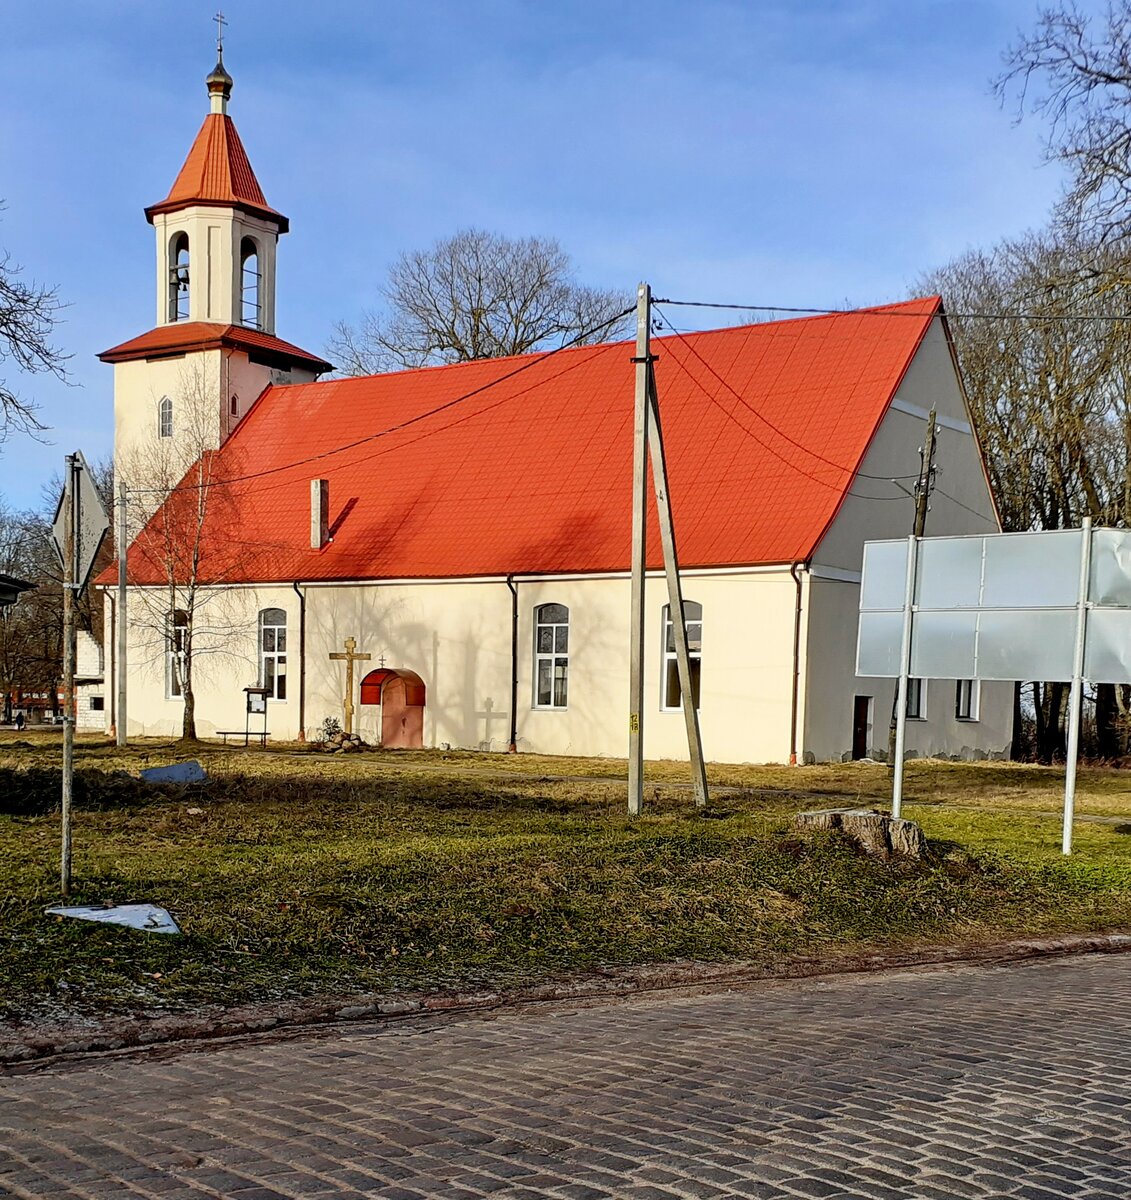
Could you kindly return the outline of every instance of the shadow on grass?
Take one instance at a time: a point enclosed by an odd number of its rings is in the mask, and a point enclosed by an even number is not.
[[[124,771],[109,772],[87,767],[74,771],[73,804],[78,811],[134,810],[175,801],[198,805],[242,805],[250,809],[280,805],[299,811],[313,809],[324,812],[367,805],[433,812],[480,811],[524,811],[558,816],[610,803],[607,788],[571,787],[567,796],[551,794],[562,786],[523,780],[503,786],[494,781],[418,774],[341,776],[226,773],[213,775],[205,783],[189,785],[150,784]],[[0,816],[43,817],[58,812],[61,806],[62,768],[37,766],[21,769],[0,766]],[[720,819],[730,813],[711,813]]]

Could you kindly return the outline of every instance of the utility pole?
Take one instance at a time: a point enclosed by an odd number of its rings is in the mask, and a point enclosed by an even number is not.
[[[648,284],[640,283],[637,293],[635,376],[634,441],[633,456],[631,580],[629,737],[628,774],[628,811],[631,816],[640,816],[642,809],[643,787],[643,745],[646,515],[647,457],[649,410],[651,292]]]
[[[647,283],[638,286],[635,396],[631,608],[629,789],[628,806],[630,815],[639,816],[642,810],[643,758],[645,576],[647,470],[650,457],[668,591],[669,609],[676,646],[676,655],[696,806],[705,807],[708,795],[699,724],[692,683],[678,560],[654,370],[650,349],[651,293]]]
[[[923,538],[931,493],[933,489],[937,472],[935,461],[937,425],[937,410],[933,405],[928,415],[927,430],[923,445],[920,449],[921,464],[914,494],[916,503],[912,534],[916,539]],[[889,729],[888,750],[888,769],[895,769],[898,719],[899,715],[899,688],[894,695]]]
[[[127,492],[125,482],[120,482],[118,500],[118,570],[117,621],[117,651],[116,658],[117,680],[116,719],[116,744],[121,747],[127,745],[127,681],[126,676],[127,642]]]
[[[61,798],[61,896],[69,899],[71,887],[73,761],[74,745],[75,609],[76,544],[78,489],[76,455],[67,455],[66,460],[63,505],[63,576],[64,704],[62,789]]]
[[[707,785],[697,707],[690,674],[690,661],[678,560],[655,378],[649,363],[649,400],[650,416],[648,433],[652,470],[667,582],[670,617],[676,645],[677,668],[692,771],[692,784],[697,807],[705,808],[708,798]]]

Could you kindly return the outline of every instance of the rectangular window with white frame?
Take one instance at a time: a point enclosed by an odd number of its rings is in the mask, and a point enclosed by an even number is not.
[[[563,709],[567,708],[568,692],[569,617],[569,607],[556,603],[538,605],[535,610],[535,639],[534,643],[535,685],[534,708]]]
[[[909,677],[907,681],[906,704],[906,719],[911,720],[925,720],[926,714],[926,683],[922,678]]]
[[[663,634],[663,665],[661,709],[665,711],[678,711],[682,709],[682,692],[679,678],[675,636],[670,605],[664,605],[662,614]],[[683,603],[684,620],[688,646],[689,669],[694,703],[697,710],[700,706],[703,616],[703,605],[686,599]]]
[[[287,700],[287,619],[285,610],[278,608],[262,609],[259,616],[260,666],[260,686],[268,689],[268,698],[276,700]]]
[[[175,610],[167,617],[166,650],[166,698],[177,699],[183,698],[183,683],[186,666],[188,634],[188,613],[183,610]]]
[[[978,714],[980,694],[979,680],[970,679],[956,680],[955,699],[955,719],[962,721],[976,721],[980,718]]]

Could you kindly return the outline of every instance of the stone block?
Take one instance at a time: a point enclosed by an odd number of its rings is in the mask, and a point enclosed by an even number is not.
[[[177,763],[166,766],[143,769],[140,773],[140,778],[145,782],[153,784],[163,784],[168,783],[184,785],[207,781],[207,773],[198,761],[190,760],[185,762]]]

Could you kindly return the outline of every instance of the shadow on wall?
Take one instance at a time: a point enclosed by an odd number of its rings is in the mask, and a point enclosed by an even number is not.
[[[374,583],[311,590],[308,608],[306,725],[309,736],[315,736],[326,716],[341,716],[340,702],[327,712],[325,698],[344,694],[345,666],[326,657],[327,644],[338,651],[347,637],[357,638],[358,652],[370,654],[369,662],[356,665],[355,689],[368,671],[382,664],[418,673],[426,685],[425,745],[504,749],[510,742],[511,594],[505,583],[459,584],[438,582],[403,586]],[[571,604],[570,665],[582,656],[592,663],[617,663],[624,656],[600,605],[585,609]],[[570,727],[585,726],[607,718],[609,693],[627,692],[627,683],[612,666],[581,685],[574,671],[569,690]],[[527,547],[516,559],[533,563],[580,561],[593,532],[605,518],[594,512],[579,522],[563,523],[549,539]],[[402,506],[396,515],[350,535],[380,558],[381,548],[423,519],[413,503]],[[533,638],[534,587],[519,585],[520,638]],[[524,714],[533,706],[533,686],[528,667],[518,682],[518,718],[520,737]],[[537,604],[553,601],[553,584],[538,587]],[[357,719],[367,722],[371,738],[376,732],[376,714],[358,711]],[[520,645],[520,662],[530,663],[532,647]],[[458,588],[465,590],[462,598],[449,590]],[[471,594],[474,603],[458,602]]]

